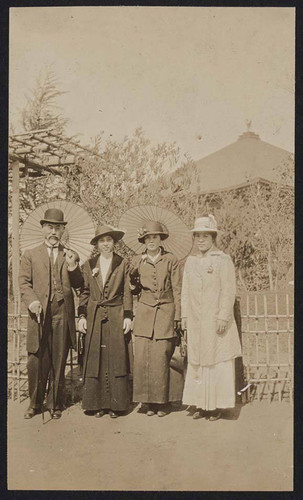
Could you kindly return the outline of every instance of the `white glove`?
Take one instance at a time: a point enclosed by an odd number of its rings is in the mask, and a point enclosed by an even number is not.
[[[130,331],[132,322],[130,318],[125,318],[123,323],[123,327],[124,335],[125,335]]]
[[[78,325],[78,331],[81,333],[86,334],[87,330],[87,319],[85,317],[81,317],[79,320]]]

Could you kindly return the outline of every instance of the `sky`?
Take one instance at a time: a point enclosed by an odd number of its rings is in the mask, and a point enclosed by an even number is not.
[[[246,120],[252,120],[251,130],[259,134],[262,140],[292,152],[294,151],[294,82],[295,60],[295,8],[235,7],[99,7],[34,7],[10,9],[10,119],[17,132],[21,132],[20,113],[39,73],[49,67],[57,76],[60,89],[68,91],[57,100],[69,122],[66,130],[69,135],[77,134],[82,144],[88,144],[91,138],[103,131],[104,140],[110,137],[120,141],[141,125],[151,142],[176,142],[182,153],[197,160],[237,140],[238,136],[246,130]]]

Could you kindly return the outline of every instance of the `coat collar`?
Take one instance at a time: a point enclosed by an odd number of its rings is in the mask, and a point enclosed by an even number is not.
[[[167,252],[161,245],[160,249],[160,253],[155,261],[154,261],[151,259],[149,257],[146,251],[142,255],[142,260],[146,260],[148,262],[152,264],[155,264],[161,261],[165,255],[169,254],[169,252]]]
[[[112,274],[116,268],[120,265],[122,261],[122,257],[115,253],[113,253],[113,256],[111,264],[106,278],[106,282],[109,280]],[[92,271],[97,266],[99,258],[99,254],[89,260],[89,264]],[[103,293],[102,281],[98,275],[95,279],[99,287],[101,292]],[[99,272],[100,274],[100,269]]]
[[[206,254],[201,258],[205,258],[211,256],[219,256],[223,254],[223,251],[218,249],[219,248],[215,248],[206,252]],[[197,251],[192,254],[193,255],[199,257],[201,257],[201,254]]]

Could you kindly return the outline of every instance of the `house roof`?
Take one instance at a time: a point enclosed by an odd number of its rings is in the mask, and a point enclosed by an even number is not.
[[[238,137],[237,141],[195,162],[197,178],[192,178],[190,190],[197,192],[211,192],[228,188],[234,188],[246,183],[250,183],[254,179],[259,178],[276,183],[279,179],[279,174],[278,169],[291,160],[291,153],[283,149],[262,141],[258,135],[251,131],[247,131]]]

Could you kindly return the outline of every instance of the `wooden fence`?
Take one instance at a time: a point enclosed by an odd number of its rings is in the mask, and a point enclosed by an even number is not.
[[[252,386],[248,389],[250,398],[265,399],[269,401],[287,399],[292,403],[293,397],[293,354],[294,334],[293,293],[285,292],[251,293],[242,296],[241,305],[243,360],[246,371],[246,380]]]
[[[240,302],[242,330],[243,360],[245,383],[249,386],[246,392],[248,400],[258,399],[258,401],[266,399],[270,402],[274,400],[292,402],[293,396],[293,293],[286,291],[277,293],[265,292],[242,294]],[[15,304],[15,310],[8,315],[8,394],[11,399],[20,402],[28,397],[27,374],[26,330],[27,314],[21,312]],[[81,376],[79,370],[77,353],[71,349],[66,370],[67,385],[69,385],[71,398],[74,402],[74,391]]]

